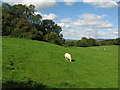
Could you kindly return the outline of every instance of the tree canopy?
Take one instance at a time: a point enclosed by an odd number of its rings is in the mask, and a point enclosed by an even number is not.
[[[16,4],[12,6],[7,3],[3,3],[2,6],[2,12],[3,10],[2,17],[2,34],[3,36],[7,36],[18,37],[31,39],[40,40],[51,42],[57,44],[62,45],[64,40],[62,36],[62,39],[60,33],[62,30],[62,28],[52,20],[47,20],[49,19],[43,20],[42,21],[42,16],[39,14],[36,15],[35,12],[35,6],[33,5],[28,5],[30,6],[20,4]],[[56,39],[53,39],[54,37]],[[53,40],[51,41],[52,38]]]

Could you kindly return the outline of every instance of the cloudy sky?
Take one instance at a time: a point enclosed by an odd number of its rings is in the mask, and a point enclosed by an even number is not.
[[[82,38],[82,37],[93,38],[110,39],[117,38],[118,36],[118,5],[117,3],[119,0],[81,0],[46,0],[48,1],[42,0],[13,0],[5,0],[3,1],[13,5],[14,4],[18,4],[20,3],[30,5],[28,4],[33,4],[36,6],[36,10],[35,14],[41,14],[44,20],[45,19],[51,19],[56,23],[62,27],[62,33],[65,39],[74,39],[78,40]]]

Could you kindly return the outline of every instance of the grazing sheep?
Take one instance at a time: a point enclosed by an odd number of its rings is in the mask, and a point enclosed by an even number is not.
[[[103,49],[106,50],[106,48]]]
[[[71,63],[72,60],[71,55],[69,53],[65,53],[65,55],[64,55],[66,60],[69,60]]]

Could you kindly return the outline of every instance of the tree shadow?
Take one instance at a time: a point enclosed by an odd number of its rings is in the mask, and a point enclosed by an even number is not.
[[[36,88],[35,89],[39,88],[40,89],[44,89],[48,87],[42,83],[38,84],[35,82],[31,80],[27,81],[29,82],[21,82],[9,81],[5,82],[7,83],[2,83],[2,89],[7,90],[5,89],[10,89],[14,90],[12,89],[23,88],[34,88],[32,89]]]

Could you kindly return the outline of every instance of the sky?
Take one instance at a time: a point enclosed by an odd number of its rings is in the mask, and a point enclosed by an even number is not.
[[[62,27],[62,29],[61,33],[65,39],[69,39],[78,40],[82,38],[83,37],[99,39],[113,39],[118,37],[118,9],[119,5],[117,3],[119,0],[81,0],[61,0],[63,1],[50,0],[44,1],[46,0],[35,0],[37,1],[31,0],[19,0],[15,1],[11,0],[5,0],[2,2],[6,2],[12,4],[26,4],[28,5],[33,4],[36,6],[35,10],[36,8],[35,14],[39,14],[42,15],[43,18],[41,19],[51,19],[60,26]]]

